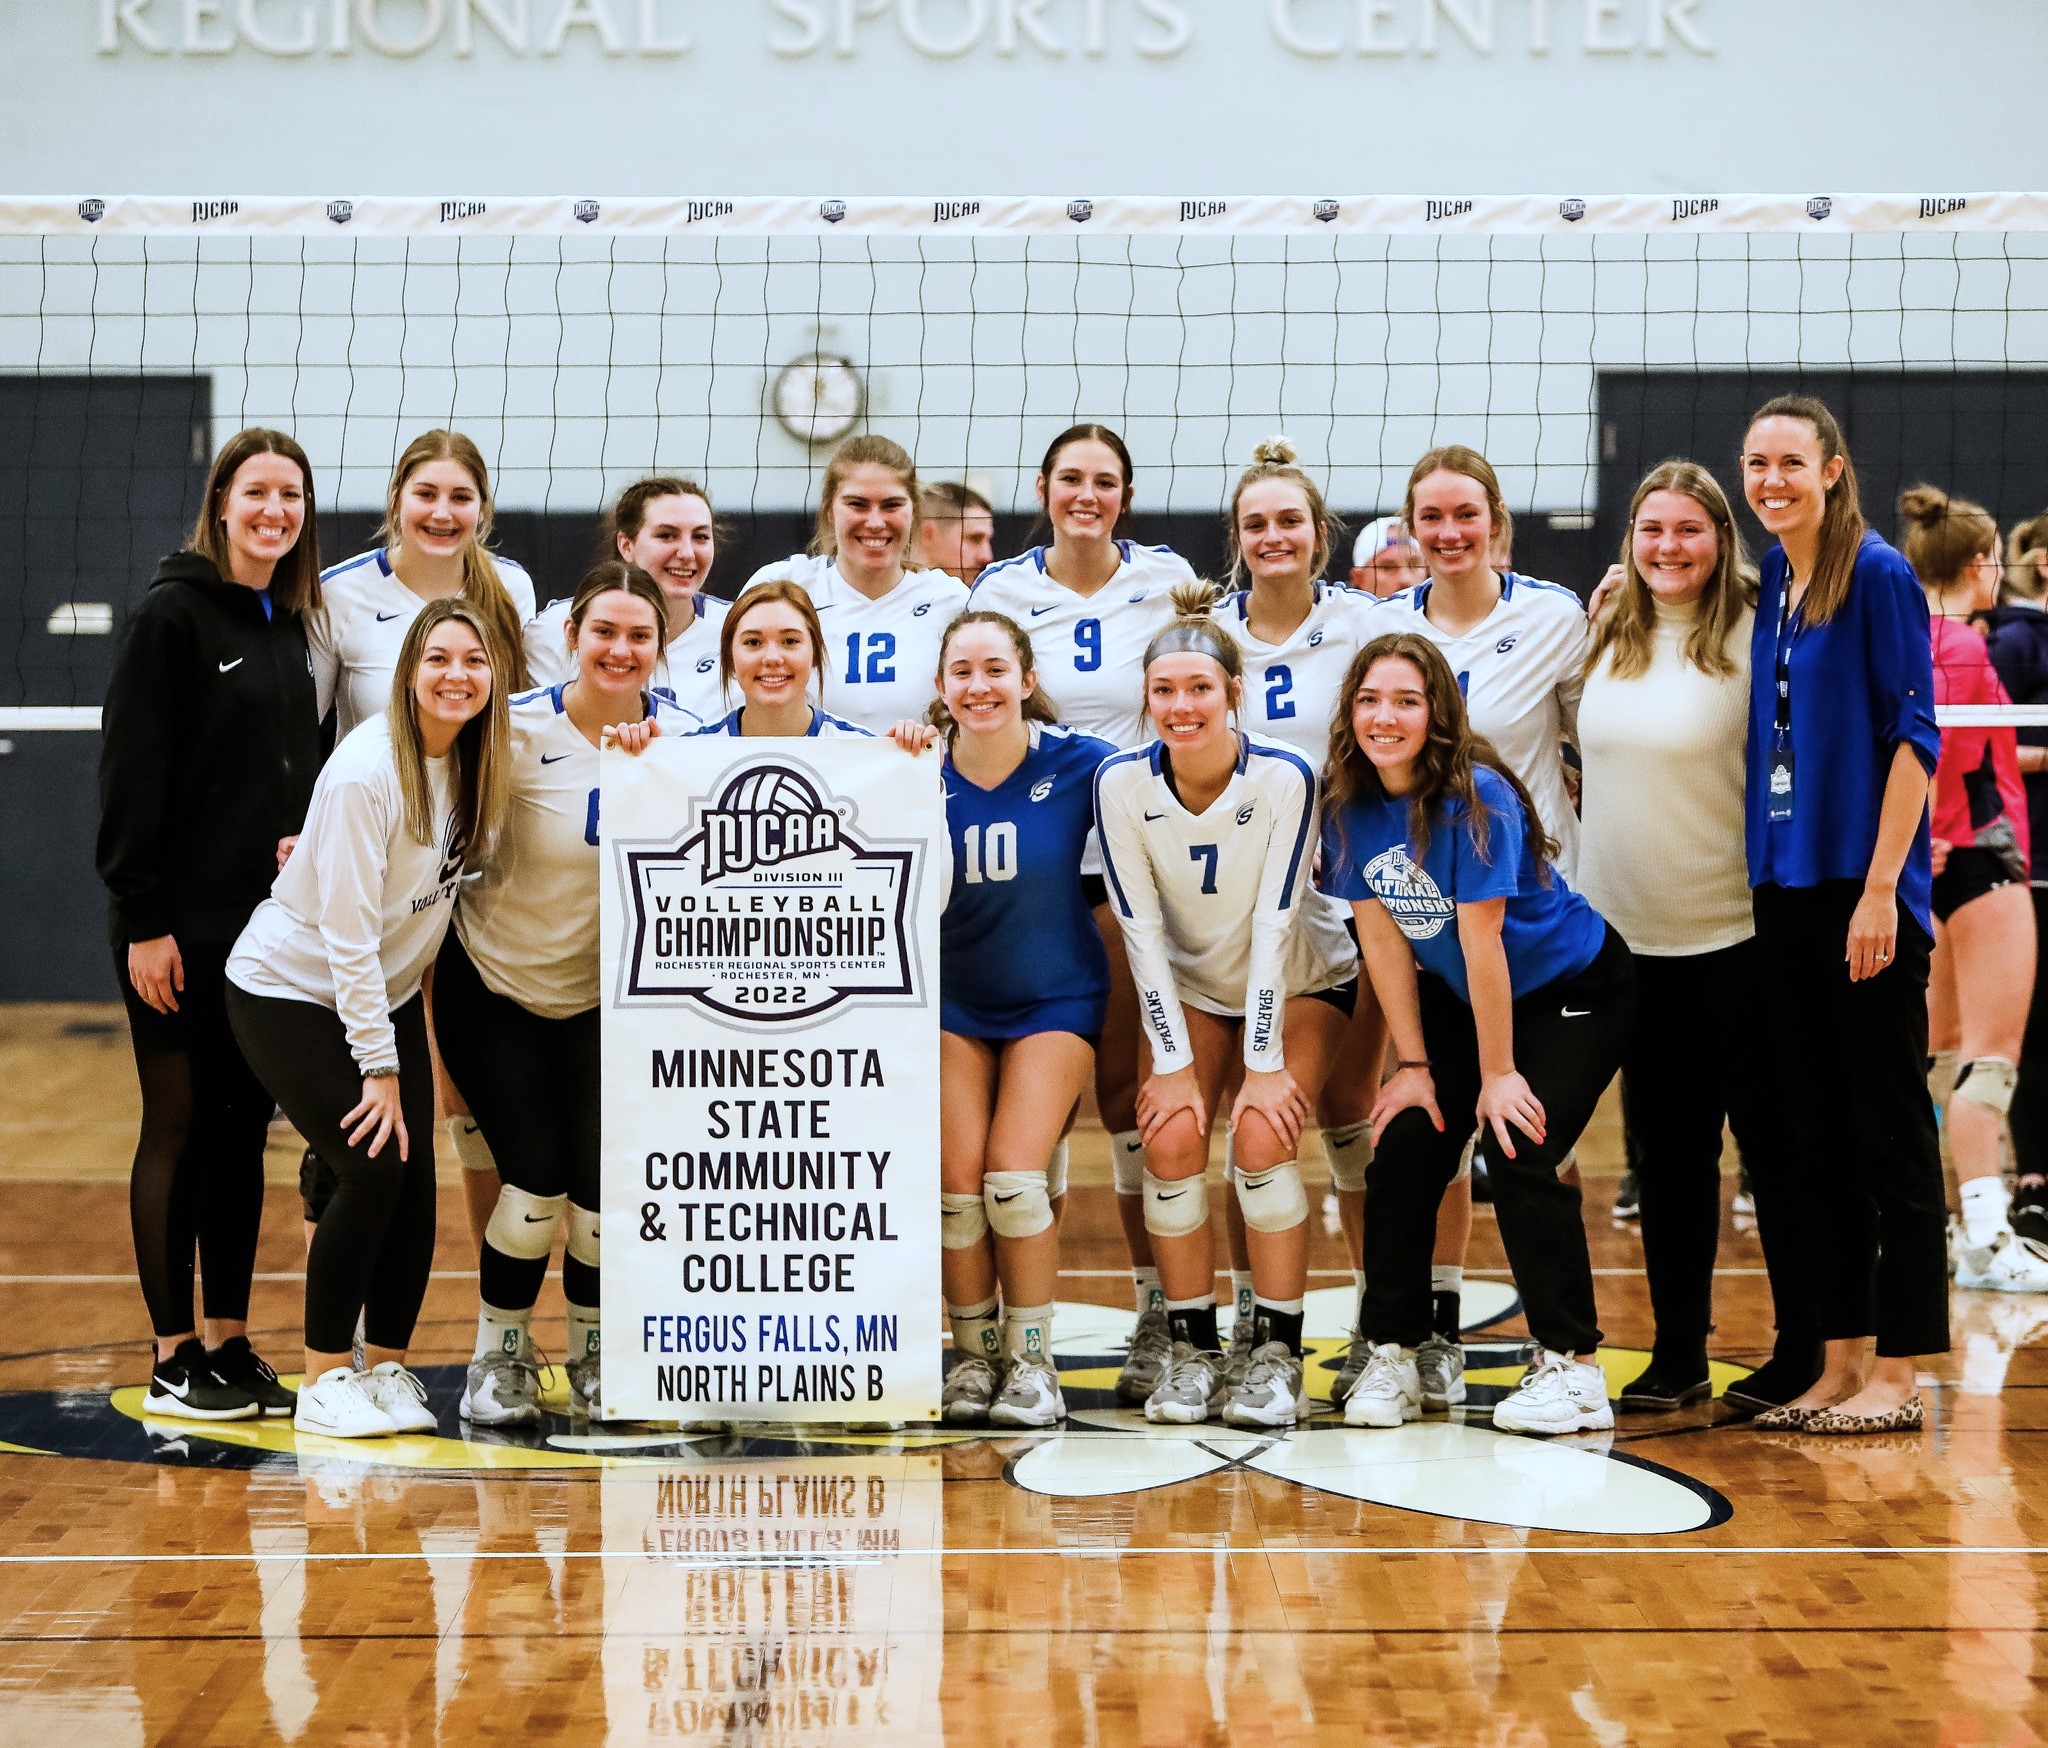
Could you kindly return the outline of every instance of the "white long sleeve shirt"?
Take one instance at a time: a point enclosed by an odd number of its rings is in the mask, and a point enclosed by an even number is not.
[[[719,664],[721,627],[730,605],[715,597],[698,594],[690,627],[669,642],[657,664],[652,683],[654,690],[666,696],[697,722],[715,720],[732,707],[723,697]],[[544,606],[524,628],[529,670],[536,688],[552,687],[575,677],[576,664],[568,649],[567,628],[571,600],[558,598]]]
[[[1280,743],[1246,735],[1233,776],[1217,799],[1199,815],[1183,806],[1167,777],[1163,744],[1127,751],[1101,765],[1095,780],[1096,817],[1111,902],[1122,930],[1156,1074],[1172,1073],[1193,1063],[1182,1004],[1244,1022],[1243,1059],[1253,1071],[1284,1067],[1283,1024],[1286,998],[1333,987],[1356,973],[1356,953],[1342,923],[1342,907],[1314,892],[1309,883],[1315,844],[1317,778],[1300,754]]]
[[[426,760],[432,805],[430,843],[419,843],[407,828],[388,723],[381,714],[364,723],[337,748],[316,782],[303,832],[283,870],[239,937],[226,967],[229,980],[251,994],[317,1003],[339,1014],[354,1058],[363,1069],[394,1067],[398,1058],[390,1014],[416,993],[443,940],[462,873],[462,858],[450,849],[454,811],[449,758]]]
[[[1252,631],[1249,621],[1251,591],[1238,591],[1219,604],[1214,616],[1243,652],[1245,672],[1240,720],[1251,732],[1292,745],[1320,774],[1328,758],[1330,733],[1344,679],[1357,652],[1388,627],[1379,620],[1380,600],[1364,592],[1325,582],[1316,585],[1313,607],[1307,619],[1279,644],[1267,644]]]

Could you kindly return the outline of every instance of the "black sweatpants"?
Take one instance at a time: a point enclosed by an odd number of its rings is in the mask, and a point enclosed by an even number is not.
[[[395,1130],[375,1157],[348,1139],[342,1118],[362,1100],[363,1081],[338,1014],[318,1003],[259,996],[229,985],[228,1004],[236,1035],[257,1073],[301,1134],[335,1174],[336,1186],[317,1224],[307,1260],[305,1341],[315,1353],[347,1352],[360,1312],[368,1345],[403,1350],[409,1348],[431,1271],[436,1221],[434,1089],[422,998],[416,995],[392,1012],[410,1157],[401,1161]]]
[[[491,1148],[502,1182],[536,1196],[567,1196],[574,1205],[595,1214],[600,1206],[601,1080],[599,1007],[560,1019],[542,1016],[489,989],[452,928],[437,962],[434,981],[436,1033],[444,1065]],[[547,1259],[515,1259],[495,1249],[487,1238],[480,1264],[480,1296],[496,1310],[525,1310],[536,1302]],[[567,1256],[563,1266],[564,1294],[572,1304],[594,1307],[600,1303],[598,1270]]]
[[[2018,1079],[2008,1119],[2019,1174],[2048,1176],[2048,974],[2037,976],[2021,1049]],[[2037,962],[2048,965],[2048,936],[2048,888],[2036,885],[2031,889],[2037,946]],[[2048,845],[2038,853],[2048,857]]]
[[[1622,1064],[1622,1098],[1641,1199],[1641,1236],[1658,1358],[1676,1366],[1703,1369],[1712,1321],[1712,1281],[1721,1217],[1721,1153],[1724,1120],[1731,1127],[1750,1173],[1781,1348],[1818,1358],[1819,1337],[1808,1269],[1796,1243],[1788,1240],[1786,1173],[1791,1161],[1772,1068],[1755,1044],[1758,1019],[1772,1000],[1762,952],[1754,938],[1726,948],[1683,956],[1636,955],[1637,1017]]]
[[[1845,954],[1850,919],[1863,891],[1861,881],[1837,880],[1802,888],[1763,885],[1753,893],[1758,943],[1769,970],[1771,996],[1754,1031],[1776,1073],[1790,1156],[1786,1205],[1794,1241],[1814,1272],[1816,1320],[1824,1340],[1875,1337],[1879,1357],[1907,1357],[1948,1351],[1946,1205],[1935,1118],[1926,1085],[1927,988],[1932,939],[1901,907],[1894,961],[1874,977],[1851,983]]]
[[[128,977],[126,942],[112,939],[116,975],[126,1008],[142,1097],[142,1120],[131,1171],[130,1216],[138,1275],[153,1331],[159,1337],[179,1336],[194,1328],[194,1255],[203,1267],[203,1313],[213,1320],[246,1321],[264,1194],[263,1161],[273,1100],[245,1058],[228,1020],[224,969],[229,947],[178,940],[185,981],[177,1013],[161,1014],[144,1003]]]
[[[1591,1353],[1601,1342],[1579,1189],[1558,1178],[1558,1165],[1575,1145],[1621,1061],[1635,1005],[1635,963],[1620,936],[1610,928],[1599,954],[1585,970],[1520,996],[1512,1003],[1515,1065],[1545,1109],[1546,1139],[1540,1145],[1516,1130],[1514,1159],[1489,1139],[1487,1157],[1500,1232],[1533,1338],[1553,1352]],[[1364,1261],[1360,1330],[1372,1342],[1418,1346],[1431,1332],[1431,1255],[1438,1207],[1474,1127],[1481,1080],[1476,1030],[1470,1006],[1442,979],[1426,972],[1418,975],[1423,1033],[1444,1128],[1437,1131],[1426,1111],[1405,1110],[1389,1124],[1366,1171]]]

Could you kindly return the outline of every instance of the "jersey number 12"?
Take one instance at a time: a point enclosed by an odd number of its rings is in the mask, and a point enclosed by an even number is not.
[[[1012,881],[1017,875],[1016,826],[1010,822],[999,822],[984,829],[979,825],[966,827],[962,835],[965,878],[968,884]]]

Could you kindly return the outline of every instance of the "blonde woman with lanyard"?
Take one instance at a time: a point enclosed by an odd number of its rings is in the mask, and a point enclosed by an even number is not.
[[[411,624],[396,662],[389,710],[366,721],[339,746],[319,777],[303,832],[269,897],[248,922],[227,964],[229,1016],[251,1066],[336,1179],[307,1254],[305,1376],[293,1420],[298,1432],[348,1438],[433,1430],[437,1419],[405,1361],[431,1270],[435,1228],[433,1093],[421,983],[445,935],[464,870],[489,856],[506,809],[507,707],[495,673],[504,656],[498,632],[470,602],[453,596],[430,603]],[[350,1366],[351,1330],[361,1318],[366,1351],[363,1369]]]
[[[766,566],[749,579],[749,589],[768,582],[788,582],[804,589],[816,610],[821,639],[815,667],[821,682],[829,680],[841,718],[880,735],[900,721],[921,720],[929,703],[942,631],[968,598],[965,586],[943,571],[912,568],[920,492],[915,463],[907,452],[886,437],[871,434],[849,439],[835,452],[826,469],[811,552]]]
[[[1124,748],[1142,746],[1153,734],[1140,692],[1130,682],[1148,644],[1176,618],[1172,590],[1196,580],[1186,560],[1170,549],[1118,537],[1134,500],[1134,465],[1123,439],[1104,425],[1083,422],[1060,433],[1049,445],[1034,483],[1049,541],[983,572],[970,598],[973,608],[1001,613],[1029,631],[1038,652],[1040,677],[1069,727]],[[1164,1377],[1173,1353],[1163,1293],[1143,1215],[1145,1157],[1136,1114],[1140,1029],[1136,994],[1097,853],[1092,845],[1083,862],[1084,881],[1110,963],[1111,991],[1094,1073],[1098,1108],[1111,1137],[1113,1177],[1118,1213],[1132,1261],[1137,1328],[1116,1386],[1120,1400],[1143,1404]],[[1065,1144],[1055,1152],[1051,1169],[1056,1197],[1065,1187]]]
[[[529,684],[523,638],[536,606],[532,580],[521,566],[489,551],[494,509],[489,472],[476,444],[463,433],[435,428],[412,440],[398,458],[388,484],[384,520],[372,549],[327,569],[322,576],[323,610],[309,618],[308,634],[320,714],[335,710],[337,743],[387,706],[395,663],[412,622],[430,602],[454,596],[466,600],[501,641],[508,670],[494,676],[507,699]],[[464,1186],[473,1238],[479,1243],[499,1188],[494,1163],[480,1131],[442,1085],[441,1106],[451,1144],[464,1168]],[[309,1219],[314,1219],[329,1190],[309,1149],[301,1180]]]

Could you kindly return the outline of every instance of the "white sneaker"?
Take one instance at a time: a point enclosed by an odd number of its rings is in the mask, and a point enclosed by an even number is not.
[[[1352,1427],[1397,1427],[1405,1422],[1419,1419],[1421,1412],[1421,1388],[1415,1354],[1394,1343],[1373,1344],[1366,1364],[1343,1401],[1345,1425]]]
[[[945,1423],[953,1425],[979,1425],[988,1423],[990,1409],[1001,1389],[1001,1375],[987,1358],[978,1354],[967,1354],[958,1359],[947,1373],[942,1387],[941,1416]]]
[[[1499,1430],[1547,1436],[1576,1432],[1612,1429],[1615,1420],[1600,1367],[1551,1350],[1539,1350],[1539,1358],[1531,1364],[1514,1390],[1493,1409],[1493,1423]]]
[[[437,1431],[437,1418],[427,1404],[424,1386],[417,1376],[396,1361],[385,1361],[362,1375],[365,1390],[401,1434]]]
[[[1955,1248],[1954,1282],[1958,1288],[2027,1294],[2048,1292],[2048,1251],[2032,1240],[2018,1236],[2009,1226],[2000,1229],[1986,1246],[1974,1247],[1962,1242]]]
[[[1309,1423],[1312,1408],[1306,1392],[1303,1361],[1282,1342],[1269,1342],[1251,1353],[1240,1373],[1232,1378],[1223,1411],[1225,1423],[1238,1427],[1288,1428]]]
[[[541,1386],[538,1368],[525,1354],[511,1355],[496,1350],[476,1356],[468,1367],[459,1418],[476,1426],[491,1427],[538,1425],[544,1418],[539,1399]]]
[[[1049,1358],[1036,1353],[1012,1357],[998,1394],[988,1408],[986,1418],[991,1425],[1019,1428],[1038,1429],[1055,1427],[1067,1413],[1055,1366]]]
[[[1433,1333],[1416,1349],[1416,1365],[1421,1384],[1422,1404],[1425,1409],[1445,1411],[1466,1401],[1465,1360],[1461,1343]]]
[[[293,1421],[295,1431],[337,1438],[364,1438],[389,1436],[399,1429],[367,1386],[367,1377],[346,1367],[336,1367],[300,1386]]]
[[[1145,1415],[1148,1422],[1170,1424],[1201,1424],[1222,1406],[1225,1394],[1225,1360],[1221,1354],[1198,1350],[1186,1342],[1174,1342],[1172,1367],[1145,1403]]]

